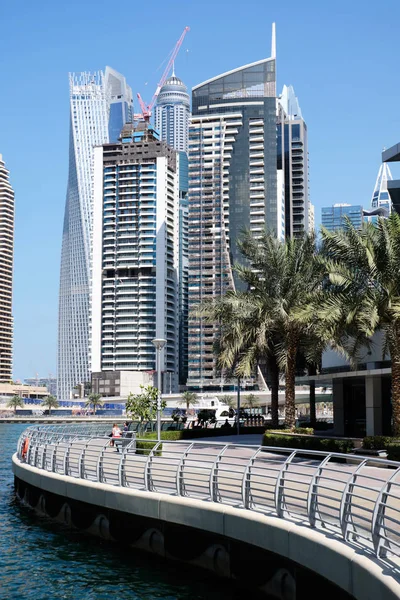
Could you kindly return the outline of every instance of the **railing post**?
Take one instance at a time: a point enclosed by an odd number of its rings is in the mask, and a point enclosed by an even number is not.
[[[340,524],[343,538],[346,542],[349,533],[348,530],[349,522],[352,516],[351,513],[351,498],[352,494],[357,478],[359,472],[361,468],[367,464],[368,459],[363,459],[360,463],[356,469],[347,482],[347,483],[342,494],[342,498],[340,508]]]
[[[247,464],[243,475],[241,487],[241,492],[243,504],[244,508],[249,509],[251,508],[250,500],[251,482],[251,468],[253,465],[257,456],[261,451],[260,447],[253,455],[249,460]]]
[[[284,518],[283,499],[284,501],[284,476],[291,462],[296,455],[297,451],[298,450],[294,450],[287,458],[279,471],[277,478],[275,489],[275,509],[277,514],[279,518]]]
[[[317,498],[318,490],[318,482],[324,468],[331,458],[332,454],[330,453],[324,458],[318,467],[310,483],[309,488],[307,500],[307,512],[310,525],[314,528],[316,524],[316,515],[318,508],[318,496]]]
[[[65,475],[69,475],[69,460],[70,450],[73,442],[75,438],[71,437],[71,439],[70,439],[64,454],[64,473]]]
[[[377,558],[385,558],[387,548],[382,544],[382,539],[380,534],[383,520],[385,516],[388,495],[392,485],[392,481],[400,474],[400,467],[395,470],[388,480],[384,483],[376,500],[372,519],[371,528],[372,539],[374,548]]]
[[[211,468],[209,481],[210,497],[211,501],[215,502],[219,502],[218,481],[218,465],[224,453],[230,445],[226,444],[218,454]]]
[[[99,455],[96,470],[97,475],[97,479],[99,483],[103,482],[103,460],[105,452],[105,450],[109,443],[109,439],[103,446]]]
[[[146,491],[153,491],[153,485],[151,475],[151,465],[152,459],[155,453],[158,448],[162,443],[163,442],[157,442],[155,446],[152,448],[150,452],[147,460],[145,464],[145,487]]]
[[[184,482],[183,477],[183,468],[187,457],[194,444],[192,441],[184,452],[181,458],[177,468],[176,479],[176,491],[178,496],[185,496],[184,490],[185,490]]]

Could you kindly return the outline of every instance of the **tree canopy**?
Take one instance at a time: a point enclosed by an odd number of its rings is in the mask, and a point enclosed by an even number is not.
[[[138,394],[129,394],[126,403],[126,412],[129,417],[140,420],[141,422],[154,420],[157,414],[158,389],[150,385],[146,386],[140,385],[142,392]],[[162,411],[165,408],[166,404],[165,400],[161,400],[161,407]]]

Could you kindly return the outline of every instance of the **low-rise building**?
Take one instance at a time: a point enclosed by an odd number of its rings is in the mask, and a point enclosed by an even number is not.
[[[365,435],[390,435],[392,427],[391,382],[391,363],[389,355],[382,356],[382,335],[377,331],[372,340],[373,344],[369,350],[365,350],[364,356],[359,360],[357,370],[352,370],[348,362],[333,351],[324,352],[322,363],[322,373],[316,377],[301,378],[297,381],[315,380],[318,385],[332,385],[332,393],[335,434],[339,435],[361,437]],[[393,180],[388,177],[386,183],[393,209],[400,214],[400,180]],[[400,162],[400,143],[382,152],[382,162]]]

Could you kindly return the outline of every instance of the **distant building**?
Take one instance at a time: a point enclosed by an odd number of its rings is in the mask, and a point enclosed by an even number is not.
[[[293,87],[284,85],[282,93],[279,99],[277,140],[278,144],[278,172],[282,170],[284,182],[284,234],[286,238],[300,237],[306,232],[310,230],[309,199],[308,181],[309,177],[308,139],[307,127],[296,96]]]
[[[173,148],[178,151],[188,152],[188,139],[190,112],[190,98],[186,86],[173,72],[172,76],[166,80],[160,91],[155,108],[155,129],[159,132],[161,139],[166,142]]]
[[[112,374],[128,371],[136,373],[136,381],[148,382],[148,374],[156,369],[156,350],[151,340],[163,337],[167,342],[161,356],[161,362],[165,385],[171,379],[172,390],[178,386],[178,285],[179,263],[179,154],[159,139],[158,133],[140,121],[135,129],[131,124],[123,127],[120,142],[96,147],[94,151],[94,184],[92,298],[92,325],[91,334],[92,383],[104,381],[104,387],[122,385],[122,378]]]
[[[388,190],[388,182],[393,180],[389,167],[385,162],[380,167],[375,185],[370,204],[370,209],[364,210],[364,219],[369,222],[376,223],[379,217],[388,217],[392,210],[392,202],[391,202]]]
[[[50,395],[57,395],[57,378],[29,378],[24,380],[25,385],[34,386],[46,387]]]
[[[395,180],[387,180],[387,189],[390,196],[392,209],[399,213],[400,213],[400,179]],[[385,164],[389,162],[400,162],[400,143],[386,150],[382,154],[382,160]]]
[[[69,400],[72,396],[76,385],[89,382],[90,376],[90,342],[91,286],[93,187],[93,147],[111,141],[116,141],[124,123],[132,117],[132,93],[123,76],[107,66],[104,74],[102,71],[93,73],[87,72],[70,74],[70,121],[69,170],[62,242],[59,301],[58,346],[58,387],[57,396],[59,400]]]
[[[361,229],[364,218],[363,212],[363,208],[361,205],[339,204],[335,204],[332,206],[322,208],[322,226],[326,228],[329,231],[335,231],[340,229],[344,226],[346,218],[349,218],[351,222],[356,229]]]
[[[0,153],[0,212],[1,216],[0,223],[0,381],[8,381],[12,380],[13,332],[12,300],[13,286],[13,265],[14,243],[14,192],[9,180],[9,172],[6,168]]]
[[[0,404],[2,398],[7,398],[17,396],[28,399],[28,398],[37,399],[42,399],[49,395],[47,387],[34,385],[32,386],[24,384],[19,383],[0,383]]]
[[[188,145],[190,110],[190,97],[184,83],[173,72],[172,76],[166,80],[160,91],[155,108],[155,128],[158,132],[161,139],[179,153],[179,383],[185,386],[188,372],[188,210]]]
[[[314,232],[315,230],[315,207],[310,201],[309,203],[308,213],[309,219],[309,232]]]
[[[189,135],[189,310],[207,299],[219,296],[236,286],[240,290],[240,285],[232,265],[241,258],[237,242],[244,228],[248,228],[257,237],[267,228],[281,238],[282,215],[282,201],[283,181],[277,179],[277,117],[275,29],[273,29],[272,51],[269,57],[216,76],[194,87],[192,91],[192,115]],[[201,319],[191,317],[189,323],[189,353],[188,386],[198,390],[223,390],[224,378],[218,367],[213,347],[218,330],[217,324],[206,323]]]

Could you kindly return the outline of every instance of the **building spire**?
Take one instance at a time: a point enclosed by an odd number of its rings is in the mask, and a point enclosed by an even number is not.
[[[271,52],[271,58],[276,58],[276,26],[275,21],[272,25],[272,33]]]
[[[172,77],[176,77],[175,72],[175,63],[173,60],[172,69]]]

